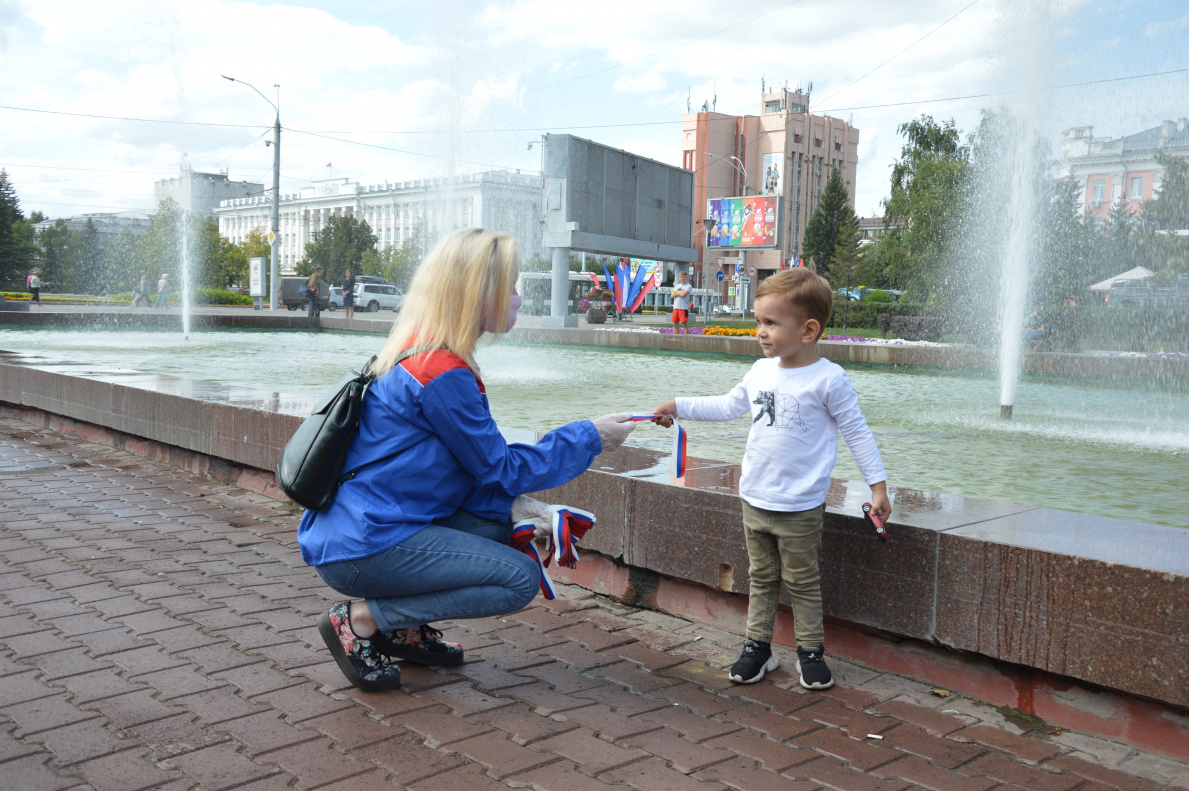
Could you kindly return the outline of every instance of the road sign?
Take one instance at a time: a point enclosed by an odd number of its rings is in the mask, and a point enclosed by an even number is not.
[[[750,278],[748,277],[740,277],[738,282],[742,285],[746,285],[750,283]]]
[[[717,275],[717,280],[721,282],[725,279],[725,275],[722,271],[718,271],[716,277]]]
[[[269,230],[267,238],[270,245],[271,245],[276,241],[277,237],[276,233],[271,230]]]
[[[756,277],[758,271],[756,265],[748,265],[746,270],[749,277]]]

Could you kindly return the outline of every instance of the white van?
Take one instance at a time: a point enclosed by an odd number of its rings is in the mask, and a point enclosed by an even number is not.
[[[377,312],[382,308],[397,311],[403,299],[403,295],[399,289],[391,285],[374,283],[357,283],[355,289],[355,309],[371,312]]]

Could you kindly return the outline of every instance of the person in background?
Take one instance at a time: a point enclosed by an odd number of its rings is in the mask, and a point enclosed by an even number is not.
[[[1047,335],[1047,329],[1042,315],[1039,310],[1035,310],[1029,317],[1027,323],[1025,333],[1025,340],[1029,342],[1028,351],[1035,351],[1041,342]]]
[[[133,290],[132,294],[133,298],[130,304],[130,308],[138,307],[138,303],[143,304],[147,304],[147,275],[142,275],[137,286]]]
[[[306,295],[309,301],[309,317],[319,317],[320,313],[320,285],[324,282],[322,275],[324,271],[323,267],[318,266],[307,281],[306,290]]]
[[[40,291],[42,282],[39,276],[39,270],[34,268],[28,279],[28,287],[32,297],[29,304],[35,303],[40,305]]]
[[[345,273],[345,277],[342,288],[343,305],[346,319],[352,319],[354,314],[354,297],[355,279],[351,270],[347,269]]]
[[[516,291],[518,243],[508,235],[470,227],[445,236],[429,253],[415,275],[401,313],[371,369],[376,374],[361,405],[358,432],[349,443],[343,469],[349,471],[328,507],[304,513],[297,536],[303,558],[343,600],[318,617],[319,632],[348,682],[365,691],[396,689],[402,681],[396,659],[432,666],[462,665],[463,648],[443,640],[431,622],[503,615],[526,607],[540,591],[540,566],[527,552],[509,545],[513,524],[527,518],[548,531],[549,506],[523,495],[559,486],[582,474],[599,454],[623,444],[634,426],[628,413],[572,422],[550,431],[534,444],[507,443],[492,416],[474,349],[484,334],[502,335],[513,328],[521,300]]]
[[[167,274],[163,273],[158,283],[158,294],[155,308],[168,308],[167,294],[169,283]]]
[[[678,334],[680,328],[688,333],[688,314],[690,307],[690,298],[691,290],[688,280],[688,273],[682,270],[679,274],[679,282],[672,287],[671,292],[673,306],[671,318],[673,325],[673,334]]]

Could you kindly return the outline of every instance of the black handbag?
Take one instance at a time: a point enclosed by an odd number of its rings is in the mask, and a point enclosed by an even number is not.
[[[309,510],[321,510],[331,503],[339,486],[352,478],[362,465],[344,474],[342,470],[350,443],[358,430],[362,400],[375,376],[371,370],[376,359],[374,355],[360,371],[347,374],[318,404],[286,444],[275,472],[278,485],[292,501]],[[413,347],[402,353],[393,366],[415,354],[425,351],[425,347]],[[395,453],[369,463],[391,458]]]

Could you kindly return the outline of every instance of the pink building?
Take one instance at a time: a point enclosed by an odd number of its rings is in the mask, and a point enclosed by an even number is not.
[[[744,164],[749,195],[783,195],[784,211],[779,236],[780,249],[747,252],[747,264],[757,266],[759,279],[788,265],[788,261],[801,255],[804,230],[833,167],[839,167],[853,207],[860,131],[843,120],[808,113],[809,93],[786,90],[761,95],[761,114],[736,116],[705,110],[683,116],[683,167],[695,171],[694,227],[701,229],[708,199],[744,195],[744,178],[730,160],[734,157]],[[703,262],[709,262],[711,279],[716,265],[732,273],[739,253],[708,248],[702,236],[694,244],[702,250]]]
[[[1163,121],[1160,126],[1117,138],[1094,138],[1091,126],[1074,127],[1062,133],[1060,167],[1063,176],[1074,179],[1082,189],[1084,210],[1093,216],[1105,221],[1113,206],[1122,202],[1129,212],[1135,214],[1140,213],[1142,201],[1151,199],[1159,190],[1163,173],[1155,158],[1157,152],[1189,160],[1189,119],[1181,118],[1176,121]]]

